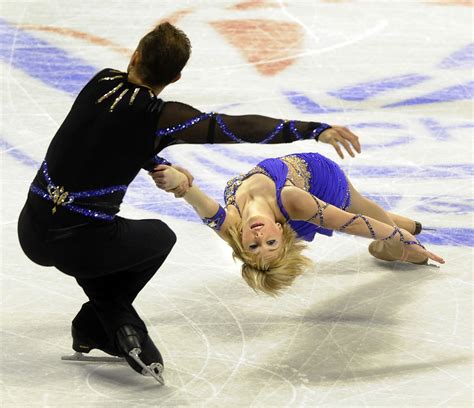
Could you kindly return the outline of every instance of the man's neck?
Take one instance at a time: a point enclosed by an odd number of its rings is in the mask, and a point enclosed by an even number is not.
[[[143,82],[134,72],[133,70],[132,70],[128,72],[128,81],[134,84],[138,85],[143,86],[153,91],[153,92],[156,96],[160,94],[166,86],[158,86],[152,87]]]

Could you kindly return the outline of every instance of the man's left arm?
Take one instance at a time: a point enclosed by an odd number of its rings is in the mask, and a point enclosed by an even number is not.
[[[361,149],[358,136],[345,127],[316,122],[277,119],[260,115],[229,115],[212,112],[208,113],[202,112],[189,105],[177,102],[164,102],[158,119],[157,140],[159,146],[157,151],[176,143],[190,143],[194,144],[215,143],[260,143],[264,144],[289,143],[299,140],[311,139],[332,145],[340,157],[344,159],[343,148],[354,158],[355,152],[360,153]]]

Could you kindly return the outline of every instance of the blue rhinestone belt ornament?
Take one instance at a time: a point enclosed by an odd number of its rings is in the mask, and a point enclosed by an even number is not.
[[[105,220],[113,220],[115,216],[114,214],[110,214],[85,207],[85,204],[77,202],[77,199],[103,196],[118,192],[125,194],[127,187],[126,185],[121,185],[92,190],[73,192],[66,191],[64,187],[55,185],[50,176],[48,171],[48,167],[46,161],[44,161],[41,166],[41,170],[47,185],[46,191],[42,188],[34,184],[30,185],[30,191],[44,199],[53,203],[52,214],[57,213],[57,207],[61,206],[68,210],[82,215],[88,217]]]

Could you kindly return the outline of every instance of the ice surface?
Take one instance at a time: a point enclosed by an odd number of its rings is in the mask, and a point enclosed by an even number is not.
[[[3,0],[0,21],[1,101],[1,403],[2,407],[134,407],[177,406],[234,407],[367,407],[472,407],[472,344],[473,148],[473,69],[472,3],[465,1],[182,1],[101,1]],[[159,21],[169,19],[187,32],[193,42],[193,55],[181,81],[162,92],[163,99],[184,101],[204,111],[217,111],[233,114],[257,113],[275,117],[321,121],[348,126],[361,137],[364,152],[355,159],[340,160],[331,147],[307,141],[275,146],[177,146],[164,151],[162,156],[188,167],[206,191],[219,199],[227,177],[247,170],[261,158],[293,152],[319,151],[340,163],[358,189],[391,210],[407,215],[437,230],[423,234],[420,239],[448,261],[440,269],[377,262],[366,251],[368,241],[339,234],[331,238],[320,237],[311,244],[309,254],[316,266],[278,300],[254,294],[243,282],[225,244],[199,222],[186,205],[157,190],[143,172],[132,185],[121,214],[133,218],[160,217],[178,234],[178,242],[165,264],[135,302],[165,360],[167,387],[158,387],[152,379],[138,376],[127,365],[66,363],[59,357],[70,352],[70,322],[85,298],[75,281],[55,270],[34,265],[23,255],[16,237],[17,218],[32,179],[51,139],[70,107],[75,94],[92,73],[106,66],[124,70],[139,38]]]

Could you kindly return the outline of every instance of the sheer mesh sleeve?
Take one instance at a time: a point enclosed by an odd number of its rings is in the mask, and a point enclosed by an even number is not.
[[[207,143],[286,143],[294,141],[313,138],[317,140],[320,134],[331,126],[323,123],[297,121],[277,119],[259,115],[242,115],[236,116],[221,114],[213,112],[204,113],[188,105],[177,102],[166,102],[163,107],[158,120],[157,141],[159,145],[159,150],[176,143],[202,144]]]

